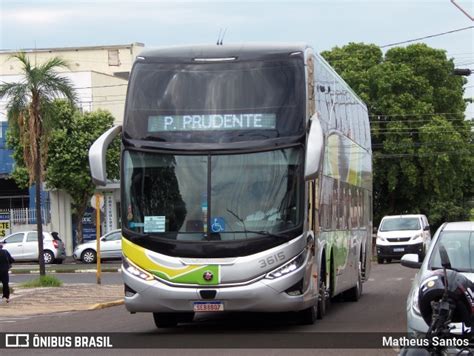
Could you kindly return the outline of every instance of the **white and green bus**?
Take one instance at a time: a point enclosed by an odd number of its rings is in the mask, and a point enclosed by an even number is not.
[[[326,62],[305,44],[193,46],[148,50],[137,57],[130,75],[123,126],[114,127],[102,135],[90,148],[90,162],[93,179],[99,185],[106,184],[105,151],[112,138],[122,131],[121,184],[123,272],[126,308],[131,312],[152,312],[157,327],[169,327],[192,319],[196,312],[248,311],[263,312],[297,312],[303,323],[313,323],[317,317],[323,317],[328,299],[341,294],[354,302],[361,296],[363,282],[369,278],[371,256],[372,206],[371,140],[367,110],[364,104]]]

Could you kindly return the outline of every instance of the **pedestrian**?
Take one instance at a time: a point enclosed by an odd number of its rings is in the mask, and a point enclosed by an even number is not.
[[[3,292],[2,301],[4,298],[7,304],[10,296],[9,283],[9,275],[8,273],[11,266],[14,261],[10,254],[7,250],[3,249],[3,242],[0,242],[0,278],[3,288]]]

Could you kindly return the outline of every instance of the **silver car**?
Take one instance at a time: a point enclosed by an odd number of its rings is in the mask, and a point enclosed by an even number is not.
[[[121,230],[115,230],[106,234],[100,238],[100,247],[101,259],[107,259],[120,258],[122,257],[121,238]],[[79,260],[85,263],[95,263],[97,259],[96,240],[92,240],[81,244],[76,247],[73,254],[74,259]]]
[[[1,240],[4,244],[4,249],[8,250],[10,254],[14,259],[16,261],[31,261],[38,260],[38,236],[37,231],[24,231],[11,234]],[[62,263],[66,256],[64,244],[56,233],[43,232],[43,238],[44,260],[46,264],[57,263]]]
[[[419,258],[417,254],[407,254],[402,257],[401,264],[407,267],[416,268],[420,268],[414,279],[407,301],[407,324],[408,332],[422,336],[427,332],[428,326],[424,321],[420,313],[418,302],[418,292],[421,281],[428,277],[432,270],[441,268],[441,262],[438,248],[441,242],[445,246],[451,263],[452,267],[460,272],[472,281],[474,281],[474,222],[452,222],[448,223],[444,223],[437,231],[433,238],[429,249],[423,262],[419,262]],[[461,329],[462,325],[452,325],[457,329]]]

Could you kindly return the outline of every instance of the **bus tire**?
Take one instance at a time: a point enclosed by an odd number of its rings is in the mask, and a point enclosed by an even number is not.
[[[362,264],[359,260],[358,267],[358,275],[357,282],[356,286],[353,287],[345,292],[344,291],[344,296],[346,300],[353,302],[355,302],[359,300],[362,294],[362,290],[363,286],[362,281]]]
[[[312,306],[299,312],[300,319],[300,323],[303,325],[313,325],[315,322],[317,318],[318,311],[317,310],[317,303],[314,303],[316,304]]]
[[[153,313],[153,316],[155,324],[157,328],[167,328],[176,327],[178,323],[178,314],[176,313]]]
[[[325,258],[323,260],[323,265],[324,267],[321,268],[321,272],[319,276],[319,294],[318,298],[317,317],[319,320],[323,319],[326,313],[327,304],[329,300],[326,284],[326,278],[327,278],[325,270]]]

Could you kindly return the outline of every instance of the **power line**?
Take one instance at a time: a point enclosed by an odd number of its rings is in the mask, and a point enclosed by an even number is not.
[[[444,155],[453,155],[460,156],[469,155],[473,154],[470,152],[448,151],[446,152],[432,152],[424,154],[423,153],[405,154],[377,154],[373,155],[374,160],[375,159],[380,158],[394,158],[413,157],[426,157]]]
[[[416,113],[396,114],[377,114],[367,115],[370,117],[382,117],[380,116],[389,117],[395,117],[414,116],[425,116],[444,115],[462,114],[464,113],[458,112],[446,112],[442,113],[428,113],[424,114]]]
[[[417,41],[421,40],[440,36],[448,34],[462,31],[474,28],[474,26],[470,26],[466,27],[449,31],[448,31],[441,33],[430,35],[418,38],[392,43],[385,45],[379,46],[380,48],[384,48],[398,45]]]

